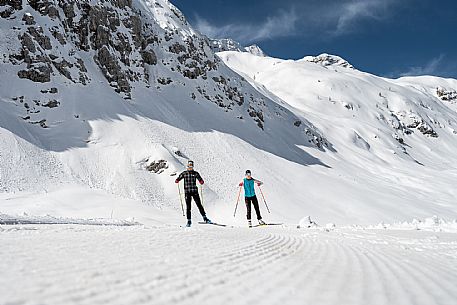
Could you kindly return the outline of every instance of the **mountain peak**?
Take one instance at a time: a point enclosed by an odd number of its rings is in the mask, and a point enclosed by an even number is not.
[[[229,38],[230,39],[211,39],[211,45],[213,49],[213,51],[217,53],[218,52],[233,51],[237,52],[250,53],[256,56],[265,57],[267,56],[263,50],[257,45],[255,44],[245,47],[242,46],[241,43]]]
[[[243,48],[241,44],[236,41],[232,39],[228,38],[229,39],[212,39],[210,40],[211,44],[212,47],[215,52],[234,51],[239,52],[243,52]]]
[[[317,56],[308,56],[304,57],[301,61],[306,61],[315,63],[326,67],[329,66],[337,66],[346,68],[355,69],[353,65],[352,65],[346,60],[338,56],[325,53],[324,53]]]
[[[266,54],[258,45],[254,44],[244,48],[245,51],[252,54],[256,56],[264,57],[268,56]]]

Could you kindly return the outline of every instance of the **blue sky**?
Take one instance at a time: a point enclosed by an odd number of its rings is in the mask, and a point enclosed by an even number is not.
[[[392,77],[426,74],[457,78],[457,0],[261,0],[250,1],[244,0],[170,0],[184,13],[191,24],[207,36],[217,38],[232,38],[246,45],[256,43],[267,53],[273,57],[298,59],[308,55],[316,55],[324,52],[338,55],[346,59],[359,69],[379,75]]]

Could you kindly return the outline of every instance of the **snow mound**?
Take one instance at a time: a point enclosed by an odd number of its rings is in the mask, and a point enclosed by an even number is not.
[[[40,224],[63,224],[86,225],[116,226],[133,226],[141,224],[132,220],[126,220],[106,219],[102,218],[92,219],[81,219],[73,218],[55,217],[50,215],[40,216],[33,216],[25,214],[21,215],[9,215],[0,213],[0,225],[17,225]]]
[[[390,224],[381,223],[377,225],[367,227],[370,229],[378,229],[401,230],[419,230],[437,232],[442,232],[457,233],[457,220],[447,220],[434,216],[423,219],[414,219],[410,221],[401,222]]]

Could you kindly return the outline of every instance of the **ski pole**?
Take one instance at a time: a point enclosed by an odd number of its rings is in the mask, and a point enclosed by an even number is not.
[[[235,209],[234,214],[234,218],[236,215],[237,208],[239,201],[240,196],[242,188],[240,185],[240,189],[238,195]]]
[[[181,205],[182,211],[183,216],[185,216],[184,212],[184,208],[182,200],[181,192],[180,190],[179,183],[177,184],[178,188],[179,196]]]
[[[200,185],[201,199],[202,205],[204,206],[203,190],[203,185]]]
[[[259,189],[261,193],[263,199],[267,209],[268,213],[271,213],[268,206],[266,201],[262,190],[259,184]]]

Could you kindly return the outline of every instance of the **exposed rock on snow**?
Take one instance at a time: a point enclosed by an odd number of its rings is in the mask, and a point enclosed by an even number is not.
[[[211,46],[214,51],[214,52],[235,51],[239,52],[243,52],[243,48],[240,43],[232,39],[213,39],[209,42],[211,42]]]
[[[16,10],[21,10],[22,8],[22,0],[0,0],[0,17],[5,18],[9,18],[14,14]]]
[[[447,90],[443,88],[437,88],[437,90],[436,92],[438,97],[442,99],[443,101],[456,102],[457,102],[457,91],[455,90]]]
[[[354,69],[354,68],[349,62],[338,56],[332,55],[330,55],[325,53],[317,56],[307,56],[302,59],[304,61],[312,62],[318,64],[319,64],[325,67],[332,66],[342,67],[347,68]]]
[[[267,56],[263,50],[257,45],[254,44],[254,45],[249,46],[244,48],[245,51],[252,54],[253,55],[262,57],[266,57]]]
[[[257,45],[256,44],[245,47],[244,47],[238,42],[232,39],[212,39],[210,41],[212,49],[217,53],[218,52],[232,51],[241,52],[246,52],[256,56],[265,57],[266,55],[264,51]]]
[[[62,83],[61,76],[74,83],[89,85],[96,75],[85,67],[95,63],[103,74],[108,84],[122,97],[131,100],[134,94],[134,88],[156,84],[158,90],[162,86],[168,86],[173,82],[186,85],[185,81],[176,81],[181,78],[200,81],[187,84],[188,96],[195,100],[205,99],[227,110],[232,110],[236,106],[242,106],[247,98],[250,105],[243,106],[259,127],[263,128],[264,120],[261,116],[264,111],[259,94],[250,92],[243,87],[250,86],[242,79],[234,74],[229,78],[224,78],[227,72],[224,66],[211,50],[208,39],[192,30],[178,9],[168,2],[163,2],[146,1],[106,1],[91,5],[85,2],[65,1],[31,1],[24,10],[20,2],[10,4],[15,10],[12,15],[22,15],[23,24],[18,32],[22,47],[9,53],[10,63],[22,67],[16,74],[21,78],[40,83]],[[263,53],[258,47],[254,46],[247,49],[259,55]],[[223,44],[232,49],[236,43],[228,39]],[[224,79],[224,83],[215,84],[215,79]],[[38,25],[34,14],[38,13],[40,17]]]
[[[163,169],[168,169],[168,165],[166,160],[160,160],[156,161],[152,161],[146,168],[147,170],[155,173],[158,174],[162,173],[165,170]]]

